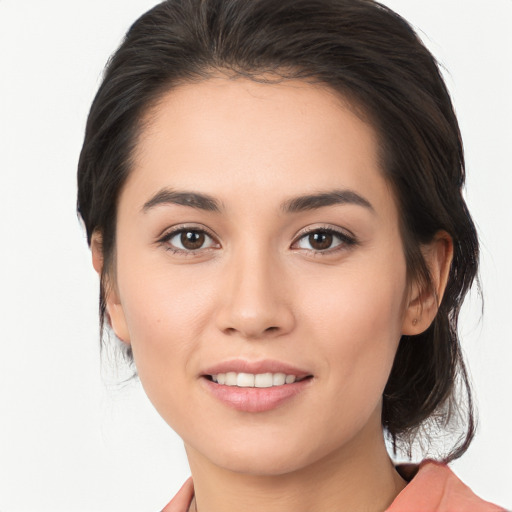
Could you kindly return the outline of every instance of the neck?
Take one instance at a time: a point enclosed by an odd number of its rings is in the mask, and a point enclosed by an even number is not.
[[[191,510],[199,512],[254,512],[258,511],[273,512],[339,512],[343,511],[358,512],[382,512],[389,506],[400,491],[405,487],[405,483],[396,471],[387,453],[382,433],[379,426],[379,435],[367,436],[363,435],[358,439],[354,439],[350,444],[307,466],[281,475],[258,475],[233,472],[215,465],[203,457],[188,445],[187,452],[194,482],[195,500]]]

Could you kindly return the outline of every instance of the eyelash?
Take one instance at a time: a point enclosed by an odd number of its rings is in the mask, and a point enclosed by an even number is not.
[[[329,255],[358,244],[357,240],[354,236],[340,230],[335,229],[331,227],[315,227],[302,232],[295,240],[290,247],[301,250],[296,247],[301,241],[313,234],[319,234],[330,235],[339,240],[339,243],[333,247],[330,247],[324,250],[306,249],[301,249],[321,256]],[[193,233],[206,236],[211,240],[214,245],[220,246],[215,236],[204,228],[185,226],[180,226],[168,232],[158,240],[158,244],[166,245],[166,250],[170,251],[174,254],[191,255],[195,255],[202,251],[213,249],[217,247],[200,247],[197,249],[182,249],[171,245],[170,241],[178,235],[186,233]]]
[[[300,241],[314,234],[323,234],[330,235],[338,239],[339,243],[333,247],[330,247],[324,250],[307,249],[303,249],[316,255],[323,256],[327,256],[349,248],[358,244],[358,241],[354,235],[345,232],[331,227],[323,227],[321,226],[308,229],[299,234],[295,241],[293,242],[292,247],[296,246]]]
[[[193,249],[182,249],[171,245],[170,242],[174,237],[184,233],[194,233],[207,236],[216,246],[220,245],[213,234],[201,227],[187,226],[179,226],[164,234],[158,241],[159,244],[166,245],[166,249],[174,254],[190,255],[194,255],[201,251],[209,250],[216,247],[212,247]]]

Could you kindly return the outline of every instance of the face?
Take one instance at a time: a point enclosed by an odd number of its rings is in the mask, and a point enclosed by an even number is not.
[[[203,82],[182,86],[169,92],[148,117],[136,152],[134,168],[119,199],[114,287],[108,298],[108,313],[116,334],[131,345],[140,379],[151,401],[165,420],[182,437],[189,453],[222,468],[260,474],[280,474],[298,469],[336,453],[348,452],[359,443],[381,436],[381,398],[403,328],[408,302],[406,268],[395,200],[378,164],[376,134],[329,89],[292,80],[271,86],[240,79],[213,78]]]

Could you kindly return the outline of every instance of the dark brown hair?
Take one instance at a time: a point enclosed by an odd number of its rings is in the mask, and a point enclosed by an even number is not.
[[[90,111],[78,169],[78,211],[84,222],[89,243],[95,230],[101,233],[104,263],[100,295],[100,319],[102,331],[105,317],[105,277],[112,271],[115,248],[117,200],[131,168],[131,160],[145,113],[167,92],[180,83],[203,80],[218,72],[264,81],[268,80],[301,79],[326,85],[347,99],[375,128],[380,138],[382,171],[393,188],[401,216],[401,229],[409,277],[430,286],[430,276],[420,248],[443,229],[453,238],[454,254],[447,287],[434,322],[424,333],[414,337],[402,336],[383,398],[382,423],[394,446],[409,451],[417,434],[433,423],[437,431],[450,430],[453,418],[458,420],[463,432],[443,459],[450,460],[460,456],[468,447],[474,433],[471,393],[457,333],[458,314],[463,300],[476,275],[478,264],[478,242],[476,232],[462,195],[465,176],[462,141],[451,101],[435,60],[406,21],[385,6],[370,0],[165,0],[136,21],[109,62],[103,80]],[[461,384],[466,400],[456,394],[457,382]]]

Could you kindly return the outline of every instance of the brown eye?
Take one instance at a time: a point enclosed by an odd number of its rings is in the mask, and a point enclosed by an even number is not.
[[[195,250],[200,249],[203,245],[205,241],[206,237],[203,232],[195,231],[183,231],[180,236],[180,240],[181,244],[185,249],[190,250]]]
[[[303,235],[293,246],[297,248],[320,253],[329,253],[336,249],[340,249],[357,244],[356,240],[352,237],[340,231],[339,232],[333,229],[317,229]]]
[[[317,250],[324,250],[329,249],[332,245],[333,241],[333,237],[332,233],[321,231],[313,233],[308,235],[308,241],[312,249]]]
[[[179,229],[166,235],[161,241],[168,245],[170,250],[177,252],[189,252],[198,251],[204,249],[213,248],[219,245],[206,232],[200,229]]]

